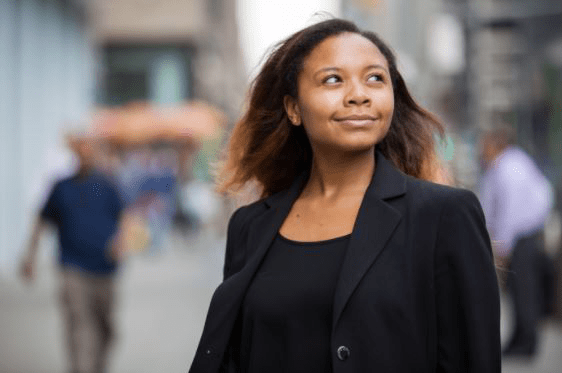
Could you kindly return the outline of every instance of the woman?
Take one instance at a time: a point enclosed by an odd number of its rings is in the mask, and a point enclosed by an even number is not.
[[[272,53],[254,83],[247,112],[233,131],[221,186],[223,190],[232,190],[254,181],[261,187],[263,199],[235,211],[228,226],[224,280],[214,293],[191,372],[500,372],[499,299],[491,249],[480,206],[473,193],[428,182],[438,176],[432,137],[441,127],[436,120],[413,101],[396,67],[393,53],[375,34],[361,31],[351,22],[334,19],[315,24],[291,36]]]

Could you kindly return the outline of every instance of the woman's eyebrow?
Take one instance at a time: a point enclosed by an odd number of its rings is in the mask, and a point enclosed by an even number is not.
[[[342,69],[334,66],[329,66],[327,67],[322,68],[318,70],[317,70],[315,74],[324,72],[333,71],[339,71]]]
[[[334,71],[337,72],[342,70],[341,68],[334,66],[327,66],[329,67],[325,67],[318,70],[314,73],[315,77],[317,74]],[[387,73],[389,73],[387,67],[381,64],[372,64],[365,67],[364,70],[377,69],[381,69],[385,71]]]
[[[388,73],[388,70],[386,66],[379,64],[374,64],[366,67],[366,70],[371,69],[381,69]]]

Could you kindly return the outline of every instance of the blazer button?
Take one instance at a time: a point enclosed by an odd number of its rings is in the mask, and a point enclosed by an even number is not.
[[[349,356],[350,354],[350,350],[348,347],[344,346],[340,346],[337,350],[337,356],[341,361],[345,361]]]

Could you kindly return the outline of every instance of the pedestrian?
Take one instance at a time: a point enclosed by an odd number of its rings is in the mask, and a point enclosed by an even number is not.
[[[472,192],[425,181],[439,176],[432,135],[442,127],[432,115],[417,105],[409,93],[390,49],[373,33],[359,30],[352,22],[332,18],[299,31],[280,44],[267,59],[252,86],[247,112],[233,130],[220,185],[223,190],[235,190],[254,181],[261,189],[263,199],[238,209],[229,220],[223,281],[213,295],[200,341],[191,366],[190,373],[237,372],[249,373],[264,372],[500,372],[499,296],[490,243],[479,202]]]
[[[554,201],[552,185],[537,167],[532,159],[519,147],[515,145],[515,131],[508,125],[504,123],[482,133],[480,141],[480,152],[485,170],[481,185],[481,198],[488,228],[494,243],[494,250],[499,266],[507,270],[507,288],[512,297],[514,313],[514,324],[513,333],[503,352],[503,356],[533,356],[537,348],[537,323],[543,311],[544,294],[543,279],[549,277],[553,265],[543,250],[543,230]]]
[[[109,179],[95,169],[94,158],[94,148],[87,138],[74,134],[69,136],[69,143],[79,160],[79,168],[75,175],[61,180],[56,183],[50,193],[47,201],[36,220],[27,251],[22,264],[22,274],[26,280],[34,280],[38,243],[42,233],[49,224],[58,228],[61,289],[60,295],[61,305],[69,350],[70,373],[100,373],[106,371],[107,359],[115,327],[113,319],[118,248],[119,222],[123,209],[119,195]]]

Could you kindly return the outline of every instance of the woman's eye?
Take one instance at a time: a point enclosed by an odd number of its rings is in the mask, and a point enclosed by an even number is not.
[[[340,78],[338,76],[332,75],[333,76],[329,76],[324,79],[324,83],[326,83],[331,84],[336,83],[340,81]]]
[[[380,74],[373,74],[368,77],[368,81],[383,81],[383,76]]]

